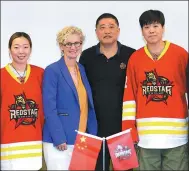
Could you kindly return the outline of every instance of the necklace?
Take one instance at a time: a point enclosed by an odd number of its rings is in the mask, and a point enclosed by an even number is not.
[[[26,65],[23,75],[20,74],[12,64],[11,65],[12,67],[16,72],[19,76],[20,77],[17,77],[22,84],[24,83],[25,78],[25,74],[27,67]]]
[[[157,60],[161,53],[161,52],[157,54],[158,53],[154,53],[150,52],[150,53],[152,56],[153,60]]]
[[[165,42],[163,48],[160,52],[155,53],[151,52],[148,48],[148,50],[150,53],[153,59],[154,60],[158,60],[158,58],[164,49],[165,47]]]

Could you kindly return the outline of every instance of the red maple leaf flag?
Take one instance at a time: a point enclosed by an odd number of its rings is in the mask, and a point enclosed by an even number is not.
[[[78,132],[74,146],[74,150],[73,151],[71,160],[69,168],[69,170],[95,170],[96,163],[99,152],[100,151],[103,138],[102,138],[92,135],[85,133],[84,133],[77,131]]]
[[[132,138],[131,136],[130,129],[128,129],[124,131],[110,136],[106,138],[109,150],[113,165],[114,170],[126,170],[139,167],[138,166],[138,161]]]

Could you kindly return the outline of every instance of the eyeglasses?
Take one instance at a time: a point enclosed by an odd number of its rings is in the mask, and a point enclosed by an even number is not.
[[[78,42],[70,43],[72,42],[68,42],[63,45],[67,47],[67,48],[71,48],[73,44],[75,47],[80,47],[82,43],[83,42]]]

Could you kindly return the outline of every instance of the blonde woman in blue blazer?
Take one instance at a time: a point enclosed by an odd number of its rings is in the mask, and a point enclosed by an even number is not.
[[[45,122],[43,132],[43,146],[45,161],[47,166],[47,170],[68,170],[71,158],[74,143],[76,138],[76,134],[75,130],[78,130],[82,132],[86,132],[90,134],[96,135],[97,131],[97,123],[94,108],[91,90],[90,86],[85,73],[84,67],[80,64],[76,62],[77,57],[79,56],[82,50],[82,46],[84,39],[82,31],[76,27],[70,26],[62,29],[57,35],[57,41],[59,45],[61,52],[63,55],[60,60],[46,67],[44,74],[43,87],[43,102],[44,108]]]

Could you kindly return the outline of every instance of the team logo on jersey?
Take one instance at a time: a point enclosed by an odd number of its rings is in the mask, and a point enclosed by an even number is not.
[[[117,145],[116,150],[115,148],[115,153],[114,153],[116,158],[120,160],[128,159],[131,155],[132,153],[131,154],[131,149],[127,146]]]
[[[158,76],[158,75],[155,69],[154,70],[147,72],[145,72],[146,78],[147,79],[140,83],[143,85],[141,86],[142,88],[143,95],[145,95],[147,99],[146,104],[147,104],[151,101],[157,102],[161,102],[161,101],[167,104],[167,100],[169,96],[172,96],[172,92],[173,82],[162,76]]]
[[[35,123],[38,117],[38,110],[39,110],[38,106],[35,101],[31,99],[27,99],[25,94],[23,91],[23,94],[15,95],[14,94],[15,102],[15,103],[10,105],[9,108],[10,116],[10,120],[15,120],[16,122],[15,128],[16,128],[21,125],[33,125],[35,128]]]

